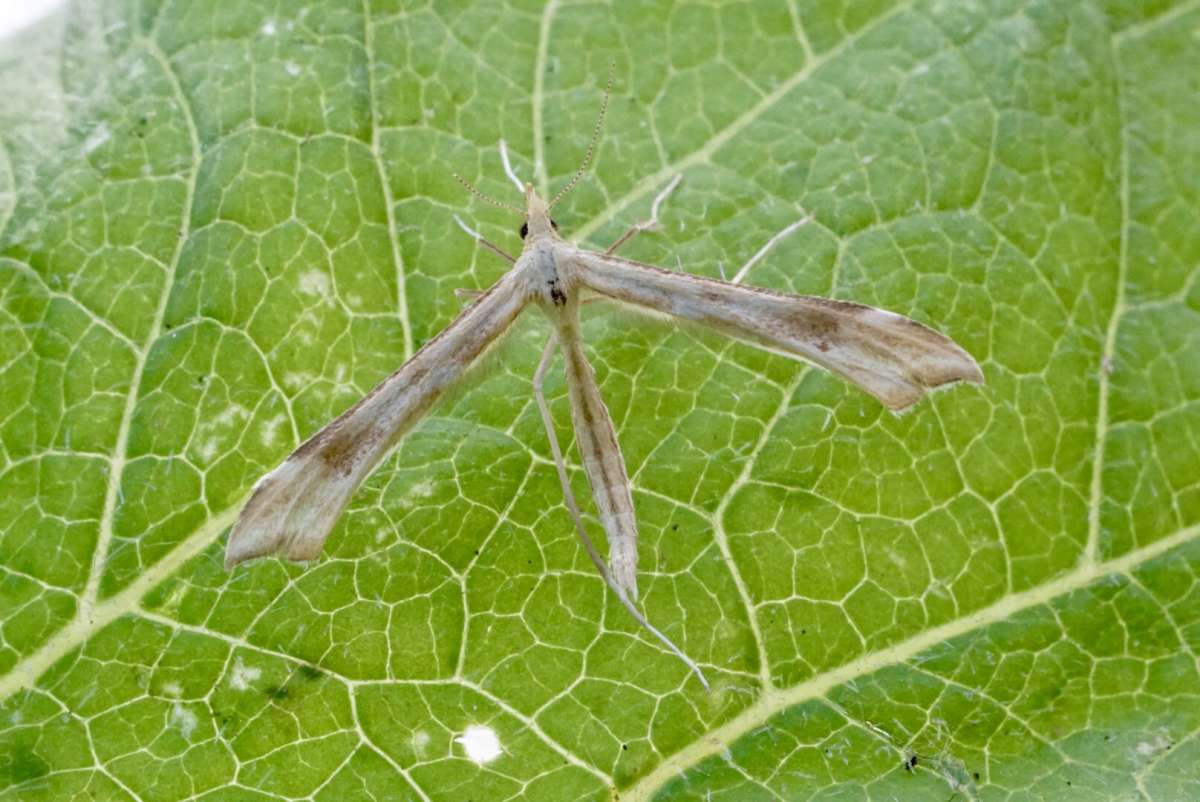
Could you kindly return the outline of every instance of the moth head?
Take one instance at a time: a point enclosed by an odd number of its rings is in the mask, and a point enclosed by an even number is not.
[[[545,202],[536,192],[532,184],[526,182],[524,190],[526,199],[525,220],[521,227],[520,232],[522,239],[528,242],[548,236],[557,236],[557,224],[550,218],[549,207]]]

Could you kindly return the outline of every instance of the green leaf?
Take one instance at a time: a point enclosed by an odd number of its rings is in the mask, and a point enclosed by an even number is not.
[[[1200,797],[1200,162],[1200,3],[1028,0],[678,4],[309,2],[106,2],[83,3],[3,44],[0,68],[0,800],[404,800],[1111,799]],[[636,488],[645,610],[714,680],[710,695],[613,601],[575,541],[529,382],[548,326],[528,313],[486,370],[426,419],[357,494],[316,564],[267,561],[223,571],[224,537],[254,481],[442,329],[461,307],[454,289],[488,287],[507,267],[454,226],[455,211],[509,251],[520,248],[513,216],[472,200],[452,178],[456,170],[497,198],[514,199],[495,144],[506,139],[518,173],[548,191],[564,185],[587,147],[611,59],[617,76],[596,167],[555,213],[562,231],[595,248],[613,241],[677,172],[684,180],[662,209],[663,228],[627,245],[630,257],[710,276],[733,270],[806,210],[816,217],[751,268],[748,284],[861,301],[911,315],[955,337],[983,364],[988,384],[940,393],[900,418],[823,371],[717,337],[588,307],[585,331]],[[547,385],[561,437],[571,440],[559,367]],[[502,753],[478,761],[472,726],[490,728]],[[571,480],[592,509],[572,445]]]

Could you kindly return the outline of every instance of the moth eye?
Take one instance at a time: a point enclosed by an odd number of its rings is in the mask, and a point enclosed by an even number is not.
[[[528,226],[527,222],[522,224],[519,232],[522,239],[525,239],[528,233]]]
[[[556,231],[559,229],[558,224],[552,218],[551,220],[551,224],[553,229]]]

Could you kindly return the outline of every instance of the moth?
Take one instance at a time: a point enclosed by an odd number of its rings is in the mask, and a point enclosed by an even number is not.
[[[974,359],[951,339],[905,316],[856,303],[783,293],[656,267],[615,256],[614,251],[636,233],[656,227],[659,203],[679,182],[679,175],[654,201],[651,219],[636,224],[604,252],[588,250],[563,238],[549,212],[581,178],[593,157],[608,100],[607,90],[593,137],[578,171],[549,203],[515,177],[502,144],[505,172],[524,194],[524,210],[490,198],[459,178],[481,200],[521,213],[523,249],[516,259],[461,223],[476,240],[512,263],[511,269],[405,363],[348,410],[302,443],[285,461],[259,481],[230,534],[225,555],[226,569],[249,559],[276,553],[297,561],[317,558],[329,533],[357,488],[399,441],[528,308],[535,305],[552,324],[553,333],[534,376],[534,389],[568,508],[583,545],[604,581],[634,618],[689,666],[706,689],[708,684],[700,668],[641,614],[637,607],[638,530],[630,483],[612,420],[586,354],[579,311],[586,300],[598,298],[699,325],[731,337],[819,365],[866,391],[894,411],[918,402],[928,390],[957,381],[981,383],[984,377]],[[609,549],[607,564],[588,535],[572,492],[541,383],[558,351],[562,353],[576,443]]]

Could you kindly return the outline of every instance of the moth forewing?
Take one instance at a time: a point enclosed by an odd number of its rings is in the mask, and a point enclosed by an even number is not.
[[[786,294],[668,270],[574,247],[569,255],[578,270],[578,280],[591,291],[629,304],[698,323],[737,338],[806,359],[851,381],[895,411],[916,403],[930,389],[955,381],[983,382],[983,375],[974,359],[951,339],[907,317],[865,305],[809,296]]]
[[[297,561],[315,558],[352,494],[406,432],[511,325],[530,298],[525,273],[513,269],[403,365],[346,412],[305,441],[280,466],[260,480],[231,532],[224,561],[227,568],[251,558],[277,553]]]

